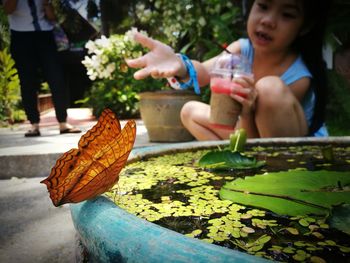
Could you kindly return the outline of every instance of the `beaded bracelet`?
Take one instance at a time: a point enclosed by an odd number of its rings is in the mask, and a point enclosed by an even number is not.
[[[197,77],[197,73],[193,64],[189,58],[185,55],[180,53],[181,54],[177,54],[185,65],[190,78],[189,81],[188,81],[184,83],[179,81],[175,78],[170,78],[168,79],[169,83],[172,87],[176,89],[179,87],[182,89],[187,89],[192,86],[194,87],[194,90],[196,94],[200,94],[200,90]]]

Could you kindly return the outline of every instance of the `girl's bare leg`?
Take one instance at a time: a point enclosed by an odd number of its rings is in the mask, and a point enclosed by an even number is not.
[[[281,78],[270,76],[260,79],[255,86],[258,91],[258,96],[255,115],[255,121],[260,137],[286,137],[307,136],[308,128],[304,113],[301,105],[291,91],[289,87],[285,85]]]
[[[191,101],[186,103],[183,107],[181,111],[181,119],[183,124],[189,131],[197,140],[215,140],[228,139],[230,134],[235,130],[218,129],[213,127],[209,121],[210,113],[210,106],[204,103],[196,101]]]

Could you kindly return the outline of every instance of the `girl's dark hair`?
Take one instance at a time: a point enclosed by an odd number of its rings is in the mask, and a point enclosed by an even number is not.
[[[312,135],[321,127],[324,122],[328,94],[327,71],[326,64],[323,58],[323,51],[325,34],[327,19],[331,4],[331,0],[304,0],[303,2],[304,6],[305,20],[304,28],[310,27],[310,29],[306,34],[301,36],[296,39],[294,45],[295,49],[299,51],[306,65],[313,76],[311,84],[314,90],[316,99],[315,102],[314,114],[312,120],[311,126],[309,128],[309,134]]]
[[[300,53],[306,65],[313,76],[311,84],[315,94],[315,103],[314,114],[312,118],[312,122],[309,128],[309,135],[313,134],[321,127],[325,120],[325,112],[327,101],[328,89],[326,64],[323,58],[323,48],[328,14],[330,10],[332,0],[300,0],[303,2],[305,18],[304,27],[305,29],[310,28],[307,32],[296,39],[293,45],[296,51]],[[255,0],[246,0],[247,8],[248,12],[245,13],[246,19]]]

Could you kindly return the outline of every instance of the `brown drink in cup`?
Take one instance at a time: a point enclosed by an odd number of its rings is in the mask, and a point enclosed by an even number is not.
[[[248,74],[251,75],[250,65],[245,58],[240,55],[228,53],[224,53],[218,57],[211,74],[210,86],[211,90],[211,94],[210,105],[211,109],[210,114],[210,122],[215,126],[219,128],[234,129],[242,108],[241,104],[232,98],[230,96],[231,92],[238,84],[235,83],[233,78]]]

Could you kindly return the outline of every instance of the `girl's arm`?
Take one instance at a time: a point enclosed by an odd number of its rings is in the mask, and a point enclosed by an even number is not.
[[[3,8],[6,15],[7,13],[7,15],[11,14],[16,10],[17,4],[17,0],[3,0]]]
[[[296,81],[290,85],[289,86],[291,90],[294,95],[298,100],[301,103],[309,88],[311,83],[311,81],[309,78],[305,77]]]
[[[188,80],[188,73],[185,66],[180,57],[177,56],[172,48],[161,42],[148,37],[140,33],[135,33],[134,38],[141,45],[150,49],[150,51],[143,56],[136,59],[126,60],[129,67],[136,68],[142,68],[134,74],[135,79],[143,79],[149,76],[156,78],[162,78],[177,77],[181,80],[184,81]],[[196,70],[199,86],[206,86],[210,81],[210,72],[215,62],[216,56],[202,63],[198,61],[192,60],[192,62]],[[229,46],[231,52],[237,52],[239,49],[239,44],[235,42]]]
[[[172,48],[165,44],[157,40],[155,40],[142,34],[137,32],[134,36],[134,40],[140,44],[144,47],[148,48],[150,51],[141,57],[134,59],[127,59],[126,62],[130,67],[135,68],[142,68],[134,74],[135,79],[143,79],[150,76],[154,78],[163,78],[176,77],[183,81],[188,80],[188,73],[185,66],[180,57],[176,54]],[[209,83],[209,74],[207,68],[198,61],[192,61],[193,64],[197,72],[197,76],[199,85],[203,86]]]

